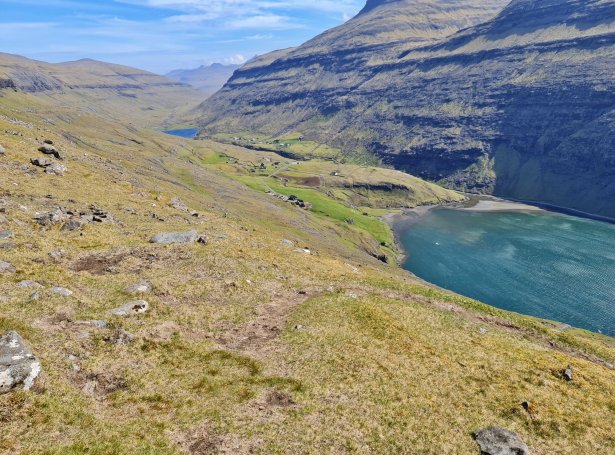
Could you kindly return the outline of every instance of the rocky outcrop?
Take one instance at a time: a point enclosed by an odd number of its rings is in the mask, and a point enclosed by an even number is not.
[[[149,305],[147,301],[141,300],[133,301],[111,311],[111,314],[118,316],[123,316],[136,315],[146,313],[149,309]]]
[[[201,106],[201,124],[205,132],[252,131],[274,136],[296,131],[311,140],[336,146],[348,153],[368,151],[386,164],[457,189],[553,204],[615,218],[615,90],[611,69],[615,63],[615,0],[550,0],[544,1],[516,0],[506,7],[503,2],[489,3],[489,7],[503,10],[495,17],[476,15],[480,5],[464,1],[465,10],[448,2],[416,2],[372,0],[357,18],[312,40],[301,47],[258,60],[239,69],[224,88]],[[408,14],[405,28],[400,33],[393,25],[399,16],[426,7],[422,14]],[[425,21],[442,32],[424,38]]]
[[[42,369],[41,364],[17,332],[11,331],[0,337],[0,394],[4,394],[16,389],[31,390],[36,384]]]
[[[530,455],[530,451],[526,444],[521,439],[518,435],[513,432],[497,426],[493,426],[477,431],[473,435],[481,450],[481,455]]]
[[[16,269],[14,265],[8,262],[0,260],[0,274],[12,274],[16,272]]]
[[[150,239],[150,243],[161,244],[186,244],[198,242],[201,243],[207,243],[207,240],[205,236],[201,236],[195,231],[190,231],[188,232],[175,232],[161,233],[156,235]]]

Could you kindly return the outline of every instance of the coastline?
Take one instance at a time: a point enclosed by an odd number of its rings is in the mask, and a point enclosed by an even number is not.
[[[407,256],[406,252],[400,237],[400,233],[404,231],[434,210],[441,209],[447,209],[480,212],[509,212],[513,211],[538,213],[547,211],[546,209],[536,206],[527,204],[521,201],[512,201],[489,196],[484,196],[468,195],[468,200],[461,202],[447,203],[418,206],[410,209],[406,208],[384,215],[381,219],[390,226],[393,233],[395,249],[398,263],[402,266]]]

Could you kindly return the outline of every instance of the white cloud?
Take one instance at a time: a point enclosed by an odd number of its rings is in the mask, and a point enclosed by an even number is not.
[[[289,17],[270,14],[262,14],[233,20],[226,22],[226,27],[232,29],[275,29],[279,30],[284,29],[286,30],[301,27],[301,25],[296,23]]]
[[[246,62],[248,60],[244,56],[240,54],[236,54],[225,58],[224,60],[223,58],[223,63],[228,64],[240,65]]]

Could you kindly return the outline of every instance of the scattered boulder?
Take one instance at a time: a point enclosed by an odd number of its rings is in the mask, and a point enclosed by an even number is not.
[[[16,272],[16,268],[11,263],[3,261],[0,260],[0,274],[11,274]]]
[[[17,332],[11,331],[0,337],[0,394],[4,394],[16,389],[30,390],[35,386],[42,370],[41,364]]]
[[[126,292],[130,294],[143,294],[152,292],[152,286],[149,282],[145,281],[141,281],[141,282],[131,285],[126,288]]]
[[[493,426],[477,431],[473,435],[481,450],[481,455],[530,455],[530,450],[517,434],[509,430],[496,426]]]
[[[150,243],[161,244],[182,244],[195,243],[199,240],[199,236],[196,231],[190,231],[183,233],[161,233],[155,236],[150,239]]]
[[[45,173],[59,176],[63,176],[64,174],[67,170],[66,166],[59,164],[55,163],[48,166],[45,169]]]
[[[44,154],[49,155],[51,155],[58,159],[63,159],[61,154],[54,146],[50,144],[44,143],[38,150]]]
[[[0,215],[0,216],[0,224],[8,223],[9,219],[2,215]]]
[[[83,226],[87,223],[87,221],[82,219],[77,218],[73,218],[68,221],[61,227],[61,231],[76,231],[81,230]]]
[[[37,291],[36,291],[29,296],[28,301],[30,302],[34,302],[40,300],[42,296],[41,292]]]
[[[30,161],[32,165],[39,167],[45,168],[52,165],[53,163],[49,160],[46,158],[31,158]]]
[[[41,213],[36,213],[34,218],[39,225],[44,226],[49,226],[63,222],[69,219],[69,217],[62,208],[58,208],[52,211]]]
[[[73,295],[73,293],[71,290],[61,287],[53,287],[51,290],[52,293],[63,297],[69,297]]]
[[[103,329],[107,328],[108,324],[108,322],[104,320],[88,320],[86,321],[74,321],[74,324],[78,325],[87,326],[99,329]]]
[[[92,221],[101,223],[105,222],[109,222],[113,220],[113,219],[110,213],[104,210],[93,205],[89,207],[92,212]]]
[[[173,198],[170,202],[171,207],[181,211],[187,212],[190,210],[189,209],[183,201],[179,198]]]
[[[18,287],[23,288],[36,288],[40,289],[45,287],[39,283],[32,280],[23,280],[18,283]]]
[[[6,152],[4,147],[1,144],[0,146],[0,156],[5,155]]]
[[[570,364],[562,373],[562,378],[565,380],[570,382],[573,381],[573,368]]]
[[[115,309],[111,311],[111,314],[118,316],[125,316],[142,314],[148,311],[149,305],[147,301],[141,300],[133,301],[127,304]]]
[[[5,231],[0,231],[0,240],[6,240],[12,238],[14,234],[13,233],[12,231],[8,230],[3,230]]]

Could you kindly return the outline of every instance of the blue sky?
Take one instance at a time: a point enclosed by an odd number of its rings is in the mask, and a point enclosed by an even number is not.
[[[138,67],[160,73],[179,68],[190,68],[215,62],[228,63],[240,63],[256,55],[277,49],[298,45],[324,30],[342,23],[358,12],[366,0],[90,0],[0,0],[0,52],[13,53],[40,60],[55,62],[91,58]]]

